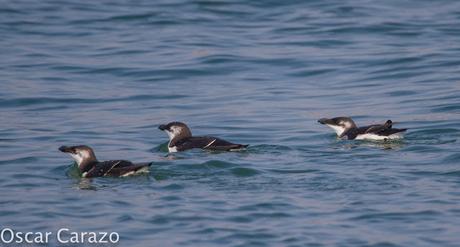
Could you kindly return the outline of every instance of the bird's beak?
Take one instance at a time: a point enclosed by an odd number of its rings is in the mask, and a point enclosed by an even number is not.
[[[322,118],[317,121],[322,124],[336,125],[334,121],[330,119],[326,118]]]
[[[166,125],[161,125],[157,128],[163,131],[166,130]]]
[[[70,153],[72,152],[72,148],[67,146],[62,146],[58,148],[60,149],[59,150],[62,152],[66,153]]]

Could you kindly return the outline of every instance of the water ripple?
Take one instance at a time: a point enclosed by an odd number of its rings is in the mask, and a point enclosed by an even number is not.
[[[63,226],[82,231],[116,231],[120,233],[122,246],[399,246],[456,246],[458,242],[459,161],[460,77],[458,73],[460,46],[460,4],[456,1],[335,1],[228,1],[193,0],[108,2],[104,0],[89,2],[67,1],[42,1],[31,4],[27,1],[7,1],[0,6],[0,165],[2,169],[0,199],[2,224],[23,231],[54,231]],[[150,174],[122,179],[110,178],[83,179],[75,164],[56,149],[63,144],[84,144],[92,146],[101,160],[122,158],[134,161],[153,161]],[[379,123],[391,119],[400,127],[409,129],[404,142],[339,141],[333,132],[316,122],[318,118],[351,115],[359,125]],[[190,125],[194,135],[209,135],[251,145],[246,151],[228,153],[197,150],[174,154],[167,154],[167,136],[156,127],[168,121],[183,121]]]

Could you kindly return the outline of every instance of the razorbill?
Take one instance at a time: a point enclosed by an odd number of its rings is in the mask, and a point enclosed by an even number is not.
[[[82,174],[82,177],[88,178],[93,177],[101,177],[105,176],[118,177],[122,177],[142,173],[148,173],[149,171],[148,167],[152,164],[148,163],[133,164],[132,162],[124,160],[114,160],[99,162],[96,157],[93,151],[90,147],[83,145],[77,146],[62,146],[58,149],[62,152],[67,153],[74,159],[78,166],[78,167]]]
[[[224,151],[234,151],[239,150],[245,148],[250,145],[235,144],[215,137],[206,136],[198,137],[193,136],[190,130],[187,125],[181,122],[171,122],[167,124],[159,126],[159,129],[166,132],[169,137],[169,141],[168,148],[169,152],[175,152],[182,151],[195,148],[199,148],[207,150]]]
[[[351,118],[347,117],[336,117],[331,119],[325,118],[319,119],[318,122],[327,126],[335,130],[339,138],[351,140],[390,140],[399,139],[403,138],[403,134],[408,129],[400,129],[392,128],[393,123],[391,120],[387,120],[384,124],[379,124],[366,126],[362,127],[358,127]]]

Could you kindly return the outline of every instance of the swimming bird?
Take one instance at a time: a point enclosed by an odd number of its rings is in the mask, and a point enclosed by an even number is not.
[[[102,177],[106,176],[115,177],[122,177],[142,173],[148,173],[151,163],[147,163],[133,164],[132,162],[124,160],[114,160],[99,162],[96,157],[93,150],[89,147],[84,145],[80,145],[78,146],[62,146],[58,149],[62,152],[67,153],[74,159],[77,164],[79,169],[82,173],[82,177],[88,178],[95,177]]]
[[[240,150],[250,145],[236,144],[215,137],[205,136],[193,137],[191,131],[187,125],[181,122],[171,122],[167,124],[159,126],[159,129],[166,132],[169,137],[169,141],[168,148],[169,152],[175,152],[189,150],[187,149],[199,148],[207,150],[224,151],[233,151]]]
[[[387,120],[384,124],[379,124],[366,126],[362,127],[358,127],[351,118],[347,117],[336,117],[330,119],[326,118],[322,118],[317,121],[320,123],[326,125],[336,131],[338,137],[341,138],[351,140],[388,140],[399,139],[403,138],[403,134],[408,129],[397,129],[392,127],[393,123],[391,120]]]

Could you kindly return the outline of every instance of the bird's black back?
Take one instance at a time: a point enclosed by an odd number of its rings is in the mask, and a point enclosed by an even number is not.
[[[134,172],[142,168],[150,165],[149,163],[135,164],[129,161],[123,160],[109,160],[111,161],[97,162],[93,168],[88,171],[85,177],[96,177],[109,176],[118,177],[130,172]]]
[[[392,122],[393,121],[389,120],[384,124],[380,124],[372,125],[356,128],[351,129],[346,133],[347,139],[354,139],[359,135],[369,134],[373,134],[381,136],[389,136],[396,133],[402,132],[408,130],[406,129],[400,129],[392,128]]]
[[[228,151],[234,149],[238,149],[246,147],[248,145],[235,144],[224,140],[219,138],[207,136],[200,137],[193,137],[185,138],[175,143],[175,147],[176,146],[178,151],[182,151],[195,148],[199,148],[211,150]]]

